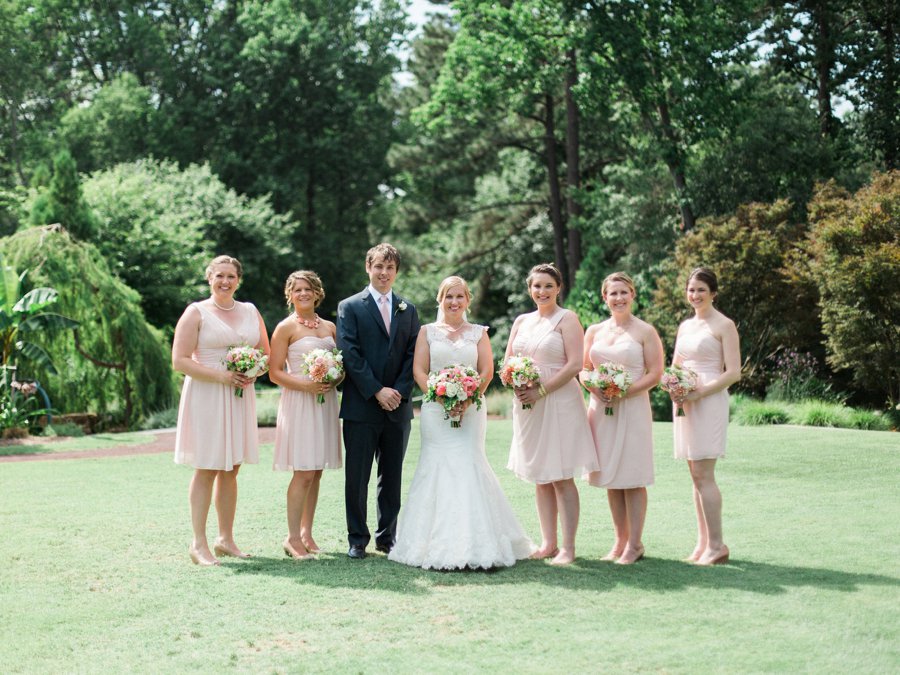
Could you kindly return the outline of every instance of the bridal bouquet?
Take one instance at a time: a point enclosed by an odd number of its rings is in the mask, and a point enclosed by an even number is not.
[[[482,380],[477,371],[470,367],[458,365],[450,365],[438,371],[429,373],[427,382],[428,388],[423,397],[425,402],[438,402],[445,410],[445,419],[451,420],[451,428],[459,428],[461,424],[460,415],[451,415],[451,411],[459,404],[471,399],[479,410],[482,402],[479,390]]]
[[[265,373],[268,369],[268,358],[263,351],[246,345],[242,345],[229,348],[224,359],[224,364],[229,371],[238,372],[247,377],[255,377]],[[235,387],[235,395],[239,397],[243,397],[243,387]]]
[[[661,389],[667,392],[671,395],[682,397],[695,390],[698,383],[698,377],[696,373],[690,369],[674,365],[665,368],[659,385]],[[676,402],[676,416],[684,416],[685,414],[682,404]]]
[[[319,383],[333,383],[340,380],[344,372],[342,352],[338,349],[329,350],[321,348],[312,350],[305,355],[301,371],[309,376],[312,381]],[[326,401],[323,393],[318,393],[315,398],[320,405]]]
[[[582,378],[583,387],[599,389],[607,399],[621,398],[625,395],[632,382],[632,376],[622,364],[608,362],[599,364],[594,371],[586,371]],[[605,415],[614,415],[614,409],[608,404],[605,408]]]
[[[520,354],[507,357],[500,366],[499,374],[502,384],[508,388],[515,388],[537,384],[540,378],[540,374],[532,358]],[[523,404],[521,409],[532,409],[532,404]]]

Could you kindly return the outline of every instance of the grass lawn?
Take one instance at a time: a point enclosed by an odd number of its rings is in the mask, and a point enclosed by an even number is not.
[[[154,442],[156,438],[151,432],[130,432],[126,433],[103,433],[41,442],[39,437],[30,437],[28,444],[0,445],[0,456],[42,454],[75,451],[100,450],[125,445],[141,445]]]
[[[243,469],[236,531],[239,544],[256,555],[249,561],[224,560],[221,568],[201,569],[190,564],[187,553],[190,534],[187,489],[191,470],[174,465],[169,454],[71,461],[0,464],[0,663],[4,672],[168,672],[232,670],[239,672],[471,672],[476,671],[573,672],[897,672],[900,668],[900,498],[900,434],[792,427],[730,427],[729,456],[718,464],[725,505],[725,534],[732,551],[732,565],[702,569],[680,562],[693,548],[695,527],[687,467],[671,458],[671,424],[656,424],[657,484],[651,488],[645,542],[648,558],[629,568],[598,562],[612,541],[605,491],[583,486],[577,562],[566,569],[531,560],[495,573],[441,573],[403,567],[376,553],[361,562],[346,558],[341,472],[325,473],[315,535],[327,553],[308,563],[287,560],[279,548],[286,529],[283,511],[288,474],[271,472],[271,446],[263,446],[261,465]],[[532,488],[503,469],[512,425],[500,420],[489,424],[489,457],[508,496],[531,536],[538,535]],[[419,449],[415,426],[404,477],[409,484]]]

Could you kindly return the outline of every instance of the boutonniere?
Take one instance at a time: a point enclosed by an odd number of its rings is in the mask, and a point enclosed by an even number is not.
[[[398,305],[395,314],[399,312],[402,312],[406,310],[408,306],[406,302],[405,301],[401,301]]]

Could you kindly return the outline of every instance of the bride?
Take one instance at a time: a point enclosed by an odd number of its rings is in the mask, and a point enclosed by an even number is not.
[[[524,532],[505,497],[485,455],[486,406],[479,410],[466,402],[456,411],[462,415],[460,428],[452,428],[440,403],[427,402],[422,405],[420,420],[421,444],[420,457],[400,519],[396,545],[388,556],[390,560],[428,569],[487,569],[514,565],[516,560],[527,558],[535,548]],[[439,308],[436,322],[422,327],[417,340],[412,373],[420,388],[426,392],[428,373],[450,365],[463,365],[476,368],[482,378],[481,395],[493,376],[493,358],[486,327],[467,323],[466,312],[472,294],[463,278],[451,275],[440,284],[437,297]]]

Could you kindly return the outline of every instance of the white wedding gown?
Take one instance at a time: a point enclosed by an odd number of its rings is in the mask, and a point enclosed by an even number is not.
[[[486,407],[477,410],[474,404],[466,410],[459,428],[452,428],[439,403],[423,403],[420,419],[421,451],[408,496],[400,515],[397,542],[389,556],[390,560],[428,569],[490,568],[511,566],[519,559],[527,558],[535,549],[512,510],[485,455]],[[425,326],[430,350],[430,370],[435,371],[450,365],[477,366],[477,344],[486,328],[476,325],[468,326],[460,337],[452,342],[443,330],[433,323]]]

